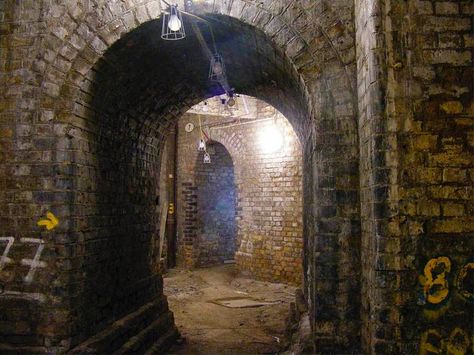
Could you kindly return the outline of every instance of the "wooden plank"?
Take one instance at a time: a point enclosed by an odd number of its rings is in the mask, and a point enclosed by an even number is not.
[[[167,217],[168,213],[168,201],[164,199],[163,204],[161,210],[161,214],[160,229],[159,233],[160,233],[159,254],[159,262],[161,266],[161,263],[163,248],[165,236],[166,226]]]

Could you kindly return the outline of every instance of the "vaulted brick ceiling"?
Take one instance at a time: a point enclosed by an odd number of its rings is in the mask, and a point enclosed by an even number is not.
[[[184,22],[188,37],[179,41],[165,41],[160,38],[161,28],[161,21],[150,21],[116,42],[94,68],[96,74],[92,105],[94,109],[115,117],[132,112],[145,114],[152,110],[156,117],[167,113],[171,107],[177,107],[185,111],[188,107],[204,98],[223,93],[222,87],[211,83],[208,78],[209,68],[209,58],[194,32],[191,22],[198,25],[208,45],[212,49],[212,41],[209,30],[205,23],[188,16]],[[214,15],[206,17],[213,28],[217,49],[224,59],[230,86],[240,93],[247,93],[265,100],[275,106],[291,120],[304,116],[304,105],[296,79],[282,55],[272,46],[263,33],[242,23],[220,15]]]

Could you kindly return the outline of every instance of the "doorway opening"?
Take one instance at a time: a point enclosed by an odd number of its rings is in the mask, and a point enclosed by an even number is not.
[[[234,178],[234,168],[231,156],[222,144],[214,142],[207,145],[207,152],[201,151],[196,162],[197,204],[197,231],[198,245],[197,266],[209,266],[234,261],[236,246],[236,192]],[[208,164],[203,162],[207,153],[210,159]]]
[[[265,281],[282,282],[298,286],[302,285],[303,265],[303,248],[302,149],[298,138],[285,117],[270,104],[250,96],[239,95],[231,108],[222,104],[219,99],[209,99],[194,106],[180,118],[168,140],[176,140],[176,152],[169,156],[162,156],[162,167],[169,167],[169,159],[177,160],[172,164],[176,172],[175,187],[168,191],[176,191],[175,199],[171,202],[176,211],[176,234],[166,234],[167,245],[176,245],[176,258],[178,267],[191,268],[214,265],[235,261],[241,273]]]
[[[175,129],[177,133],[168,139],[176,139],[176,235],[167,235],[177,247],[177,268],[164,275],[164,290],[176,319],[176,324],[189,343],[176,351],[214,351],[225,348],[233,351],[276,352],[284,344],[287,320],[297,287],[301,286],[303,279],[302,172],[302,155],[301,144],[287,119],[270,104],[250,96],[237,95],[230,107],[218,97],[208,99],[194,106],[179,119]],[[221,338],[214,336],[220,324],[225,324],[227,333]],[[165,155],[161,166],[169,166]]]
[[[129,12],[123,14],[124,22],[131,26],[122,32],[105,34],[93,39],[85,26],[79,26],[79,36],[99,49],[88,47],[72,57],[64,75],[55,70],[64,97],[59,101],[44,96],[41,117],[48,120],[58,119],[61,124],[55,144],[65,153],[60,157],[68,164],[53,168],[70,177],[73,188],[69,213],[75,218],[69,229],[85,256],[77,259],[78,271],[71,280],[78,290],[65,304],[74,321],[67,336],[74,339],[70,347],[80,346],[100,333],[105,334],[120,319],[135,319],[122,326],[132,338],[143,331],[174,336],[172,315],[167,309],[160,270],[153,249],[161,228],[156,206],[164,200],[158,188],[165,137],[188,109],[200,102],[221,94],[209,82],[209,61],[197,32],[189,31],[185,40],[172,43],[160,40],[161,21],[140,16],[129,22]],[[278,21],[271,21],[269,26],[259,23],[251,24],[231,14],[213,13],[204,16],[214,30],[218,51],[226,61],[227,77],[236,93],[246,93],[273,105],[287,117],[300,139],[304,156],[304,266],[299,271],[292,260],[296,248],[285,248],[268,242],[267,234],[289,233],[280,237],[284,241],[294,235],[284,229],[298,227],[299,220],[292,218],[297,226],[272,225],[284,216],[271,215],[273,205],[289,205],[291,196],[273,196],[273,188],[260,187],[239,195],[239,187],[256,187],[252,177],[258,166],[267,169],[258,177],[283,184],[274,191],[279,192],[286,190],[285,161],[274,159],[266,166],[257,154],[244,152],[239,134],[228,134],[228,128],[213,128],[211,138],[225,146],[233,159],[237,194],[237,240],[236,263],[251,276],[259,279],[305,277],[304,294],[309,307],[316,343],[319,339],[331,349],[348,347],[359,342],[360,317],[358,310],[360,285],[357,265],[359,260],[358,169],[357,131],[352,108],[350,87],[347,83],[347,68],[340,65],[338,57],[315,54],[331,54],[314,41],[284,48],[280,43],[287,31],[279,31]],[[176,182],[176,203],[168,208],[176,213],[176,263],[195,268],[197,252],[194,224],[184,225],[186,233],[179,227],[184,220],[179,214],[187,209],[178,207],[180,189],[187,189],[191,196],[196,186],[189,182]],[[163,347],[161,338],[142,336],[140,345],[144,350],[155,344]],[[97,342],[92,347],[100,350],[101,343],[110,351],[126,346],[124,337],[123,343]],[[235,156],[254,164],[238,171]],[[241,125],[255,134],[262,131],[249,124]],[[71,47],[66,44],[59,54],[69,56]],[[189,29],[194,20],[188,17],[185,24]],[[257,142],[261,139],[255,136],[245,142]],[[188,155],[178,154],[177,162]],[[323,45],[325,37],[317,35]],[[182,131],[178,122],[177,136]],[[274,28],[278,36],[269,33]],[[142,317],[147,321],[134,322]]]

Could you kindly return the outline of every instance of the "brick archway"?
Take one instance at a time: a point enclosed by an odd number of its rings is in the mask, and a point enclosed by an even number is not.
[[[146,31],[154,28],[161,9],[157,1],[105,5],[91,1],[87,7],[57,4],[43,10],[47,25],[44,35],[45,44],[37,52],[32,69],[41,85],[25,112],[35,113],[38,119],[53,126],[57,136],[47,140],[53,150],[58,152],[57,168],[70,170],[71,182],[70,191],[72,202],[66,207],[62,217],[70,222],[55,233],[82,248],[86,245],[82,243],[102,229],[117,226],[144,237],[142,251],[146,250],[146,234],[151,232],[156,221],[153,216],[142,211],[146,204],[152,206],[151,193],[159,166],[156,158],[168,126],[193,104],[204,98],[206,94],[182,80],[174,82],[169,96],[164,95],[158,81],[155,86],[133,88],[142,95],[130,92],[125,80],[114,81],[107,77],[117,68],[130,69],[121,59],[121,55],[130,55]],[[303,144],[305,155],[305,287],[311,310],[316,341],[331,342],[334,349],[359,345],[359,317],[357,313],[359,279],[347,265],[358,265],[357,252],[359,237],[358,218],[355,213],[358,209],[358,156],[354,96],[355,69],[354,54],[354,25],[351,21],[352,8],[333,8],[322,1],[309,6],[296,3],[274,2],[257,5],[242,1],[234,1],[228,6],[216,6],[208,17],[213,24],[228,23],[226,28],[246,34],[237,39],[239,46],[249,46],[259,61],[252,68],[248,76],[256,75],[253,81],[241,82],[241,92],[262,98],[275,106],[291,121]],[[145,284],[136,283],[129,291],[140,294],[131,305],[121,301],[119,308],[112,308],[103,319],[90,318],[81,305],[69,306],[71,296],[66,292],[52,309],[60,309],[69,316],[59,320],[50,335],[75,319],[75,324],[68,335],[74,335],[73,345],[100,330],[109,322],[150,301],[154,292],[160,290],[160,280],[151,278],[153,285],[147,292],[141,292]],[[50,271],[53,278],[69,280],[62,284],[86,282],[92,291],[99,275],[82,279],[58,266]],[[92,324],[89,335],[79,331],[82,317]],[[110,220],[102,219],[108,209],[113,209],[116,205],[120,211]],[[46,205],[38,198],[32,201],[43,208],[58,209],[53,201]],[[147,265],[143,262],[133,272],[145,277]],[[337,292],[344,307],[336,307],[330,298]],[[235,58],[236,71],[246,69],[238,64],[245,56]],[[93,291],[89,300],[93,305],[100,292]],[[114,260],[110,265],[122,271],[124,266]],[[117,185],[121,189],[119,193],[111,195]],[[296,17],[300,21],[290,22],[288,16]],[[137,74],[137,82],[144,78]],[[134,224],[120,224],[129,220]],[[133,246],[129,239],[125,244]]]
[[[215,26],[233,35],[238,53],[226,46],[240,91],[272,103],[291,120],[302,141],[305,154],[305,293],[309,302],[312,336],[318,351],[328,353],[358,351],[360,342],[365,353],[412,353],[441,345],[468,347],[472,330],[472,301],[465,276],[470,271],[473,229],[472,218],[472,128],[473,108],[472,1],[295,0],[201,0],[194,11],[209,18]],[[138,309],[121,309],[113,298],[130,289],[138,304],[160,287],[160,279],[143,277],[130,288],[122,286],[136,274],[147,275],[147,258],[129,258],[136,252],[146,252],[153,219],[144,206],[150,206],[162,135],[166,135],[166,126],[205,95],[184,80],[173,81],[171,96],[161,95],[158,78],[152,75],[161,69],[162,79],[179,70],[167,54],[152,71],[135,55],[146,54],[138,42],[160,13],[159,0],[0,1],[0,199],[3,208],[0,217],[0,316],[1,349],[10,352],[61,352],[69,349],[100,329],[102,344],[112,344],[123,329],[108,326],[128,310],[125,324],[131,329],[157,314],[168,315],[164,298]],[[438,262],[452,267],[445,284],[448,294],[441,304],[431,304],[425,268]],[[93,283],[94,267],[107,285],[119,271],[128,276],[113,279],[114,287],[92,306],[101,309],[96,320],[81,303],[82,293]],[[140,260],[127,268],[114,261],[111,273],[97,260],[115,258],[107,249],[119,251],[121,260]],[[146,329],[173,338],[170,316]],[[100,231],[112,223],[111,233],[138,235],[140,241],[108,237]],[[82,321],[89,318],[97,322],[87,335]],[[114,76],[114,67],[129,79],[103,80]],[[133,71],[120,61],[120,53],[130,59]],[[259,65],[252,65],[246,58],[258,58]],[[191,78],[199,78],[199,70],[190,72]],[[46,217],[53,212],[60,224]],[[42,263],[32,263],[36,252]],[[151,35],[145,42],[158,44]],[[97,197],[98,179],[102,196]],[[251,73],[256,81],[246,81]],[[87,104],[95,96],[95,106]],[[138,68],[149,74],[140,76]],[[452,344],[454,337],[463,341]]]

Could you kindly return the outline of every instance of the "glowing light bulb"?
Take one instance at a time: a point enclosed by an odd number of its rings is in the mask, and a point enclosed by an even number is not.
[[[263,152],[267,154],[274,153],[281,149],[283,144],[283,137],[280,131],[275,127],[266,127],[260,132],[259,137],[260,145]]]
[[[180,30],[182,25],[182,24],[180,20],[176,14],[174,14],[170,16],[168,23],[168,28],[172,31],[176,32]]]
[[[233,107],[236,103],[235,99],[231,97],[227,102],[228,106]]]

